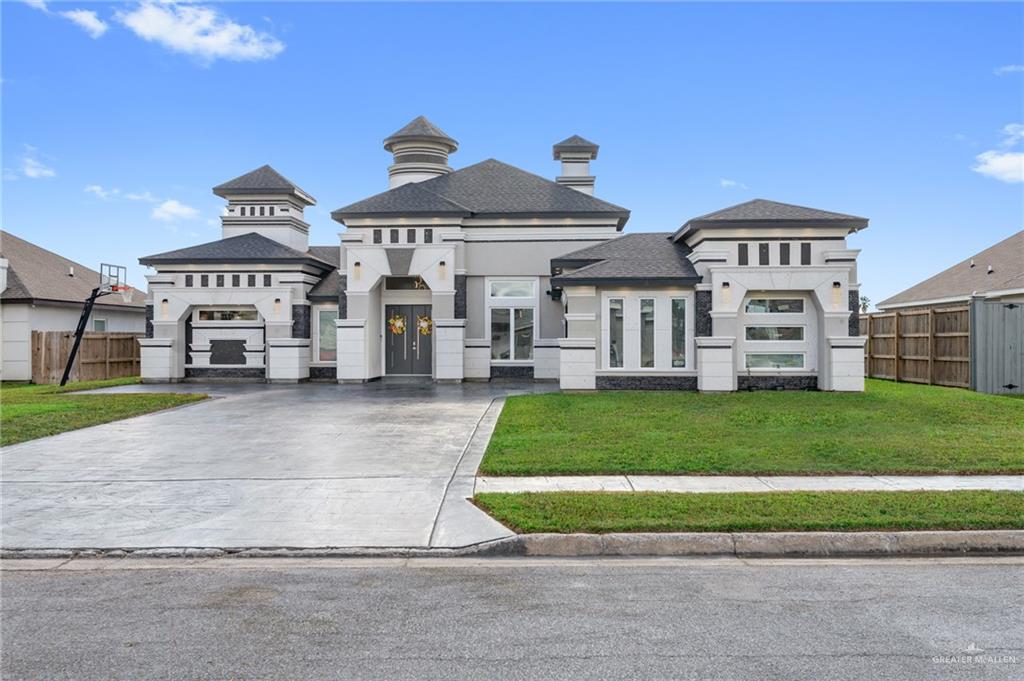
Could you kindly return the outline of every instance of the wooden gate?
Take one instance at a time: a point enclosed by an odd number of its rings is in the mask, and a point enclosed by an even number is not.
[[[971,323],[969,306],[933,308],[870,314],[866,316],[867,342],[865,346],[865,376],[900,381],[966,388],[971,387]]]
[[[1024,394],[1024,305],[1017,303],[987,302],[976,298],[971,304],[971,324],[974,331],[974,342],[972,346],[971,368],[972,387],[980,392],[1007,394]]]
[[[138,339],[144,334],[130,333],[96,333],[86,332],[83,337],[69,381],[84,381],[135,376],[140,375],[140,353]],[[31,347],[32,353],[32,381],[37,384],[59,383],[74,340],[74,333],[66,331],[33,331]]]

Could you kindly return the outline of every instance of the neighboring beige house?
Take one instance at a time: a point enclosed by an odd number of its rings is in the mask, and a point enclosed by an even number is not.
[[[98,272],[4,231],[0,231],[0,380],[23,381],[31,379],[31,331],[74,331],[77,327],[85,301],[101,279]],[[94,307],[87,330],[101,332],[144,332],[146,327],[144,293],[133,289],[131,300],[126,303],[120,295],[110,295],[100,298]]]
[[[333,211],[331,216],[344,227],[338,244],[310,247],[304,212],[316,199],[267,165],[213,188],[226,202],[220,240],[139,259],[157,271],[148,277],[153,322],[142,344],[142,377],[149,382],[228,378],[291,382],[314,379],[350,382],[414,376],[441,381],[513,379],[554,380],[566,389],[673,389],[715,391],[758,389],[863,390],[863,338],[858,335],[856,250],[847,247],[848,236],[868,226],[866,218],[758,199],[689,220],[673,231],[622,234],[631,212],[597,197],[591,166],[599,146],[575,134],[551,148],[561,172],[549,179],[492,159],[454,170],[448,163],[459,143],[421,116],[384,140],[384,149],[392,155],[386,190]]]
[[[948,306],[965,304],[974,296],[983,296],[987,301],[1024,302],[1024,229],[985,250],[877,304],[878,309],[886,311],[901,309]]]

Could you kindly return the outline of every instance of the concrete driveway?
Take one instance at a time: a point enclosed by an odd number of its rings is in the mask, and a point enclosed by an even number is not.
[[[511,534],[465,500],[472,495],[473,476],[505,394],[553,388],[535,384],[400,385],[377,383],[358,386],[307,384],[295,386],[231,385],[128,386],[117,391],[163,390],[207,392],[214,398],[207,402],[54,436],[5,448],[2,463],[2,547],[7,548],[276,547],[462,547]]]

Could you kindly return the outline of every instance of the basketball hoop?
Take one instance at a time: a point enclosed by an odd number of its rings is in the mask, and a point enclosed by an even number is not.
[[[112,285],[109,290],[113,293],[119,293],[125,303],[130,303],[133,295],[133,287],[126,285]]]

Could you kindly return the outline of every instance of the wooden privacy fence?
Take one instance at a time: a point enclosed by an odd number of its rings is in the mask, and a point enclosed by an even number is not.
[[[869,377],[953,387],[971,388],[970,353],[971,334],[969,306],[944,308],[933,308],[870,314],[865,316],[868,340],[865,346],[865,374]]]
[[[140,351],[137,339],[144,335],[130,332],[91,333],[87,332],[83,337],[69,381],[83,381],[134,376],[140,375]],[[74,333],[66,331],[33,331],[31,347],[32,353],[32,381],[37,384],[48,383],[59,383],[74,341]]]

